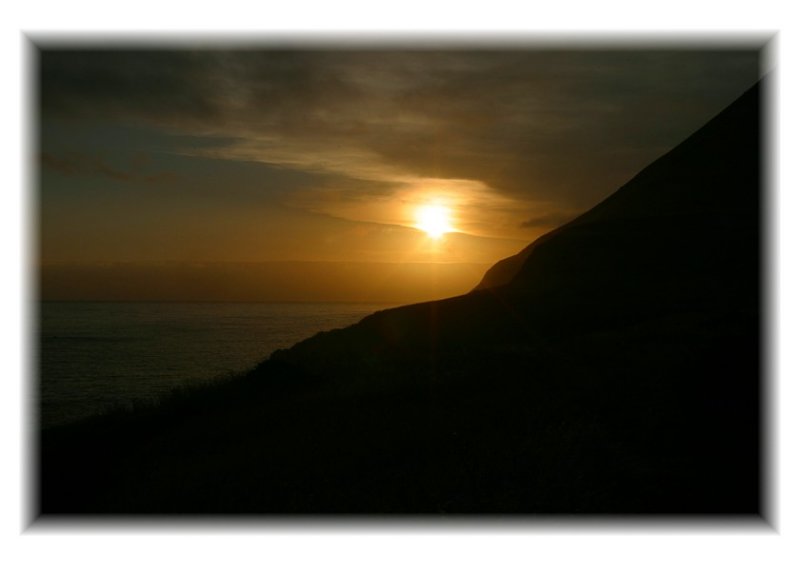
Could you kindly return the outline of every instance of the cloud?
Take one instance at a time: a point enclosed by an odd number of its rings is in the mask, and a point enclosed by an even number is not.
[[[521,228],[532,228],[536,229],[545,228],[551,229],[568,221],[578,215],[578,213],[552,212],[537,215],[524,221],[520,225]]]
[[[166,171],[147,173],[143,171],[141,165],[133,170],[126,170],[114,167],[101,158],[73,152],[68,155],[58,156],[44,151],[40,156],[42,165],[46,168],[65,176],[73,177],[82,176],[102,176],[116,181],[129,182],[149,183],[172,182],[178,177],[175,173]]]
[[[67,118],[150,127],[181,136],[188,143],[173,151],[188,155],[242,162],[259,162],[283,168],[332,176],[338,183],[295,190],[287,200],[310,210],[391,223],[382,208],[405,202],[433,182],[464,193],[463,218],[475,233],[528,235],[546,223],[519,225],[519,213],[537,213],[543,204],[555,212],[571,213],[587,208],[614,191],[641,168],[687,136],[759,78],[759,55],[755,49],[721,50],[561,50],[349,51],[345,50],[141,51],[43,51],[41,56],[42,118]],[[107,177],[123,176],[122,172],[106,170]]]

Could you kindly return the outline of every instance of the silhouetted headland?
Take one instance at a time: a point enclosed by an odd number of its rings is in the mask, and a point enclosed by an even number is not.
[[[757,85],[677,147],[656,161],[602,203],[492,268],[478,287],[464,296],[377,312],[349,328],[319,334],[287,350],[278,351],[252,371],[223,384],[177,393],[159,406],[99,417],[43,433],[41,447],[41,513],[46,514],[123,513],[609,513],[756,514],[761,512],[760,447],[760,89]]]

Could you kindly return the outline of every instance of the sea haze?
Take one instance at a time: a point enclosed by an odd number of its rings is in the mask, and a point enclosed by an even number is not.
[[[276,349],[288,347],[318,332],[347,326],[378,310],[393,306],[389,304],[317,303],[178,303],[156,302],[44,302],[40,305],[39,360],[41,426],[47,427],[75,420],[135,401],[156,399],[177,386],[203,383],[218,377],[247,370],[266,358]]]

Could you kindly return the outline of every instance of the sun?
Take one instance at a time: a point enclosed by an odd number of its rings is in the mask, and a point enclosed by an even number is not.
[[[440,239],[444,234],[453,230],[450,224],[450,211],[447,207],[436,204],[430,204],[419,207],[416,213],[416,227],[426,233],[432,239]]]

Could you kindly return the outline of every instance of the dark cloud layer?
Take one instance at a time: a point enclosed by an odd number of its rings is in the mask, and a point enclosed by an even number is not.
[[[287,51],[283,50],[201,51],[91,51],[47,49],[41,53],[41,98],[43,122],[90,122],[142,127],[172,134],[176,153],[236,161],[264,162],[284,169],[327,176],[326,183],[302,189],[302,207],[339,216],[335,202],[367,203],[396,191],[399,201],[407,190],[438,179],[477,183],[486,192],[474,198],[473,205],[493,198],[485,210],[505,210],[517,223],[505,226],[511,236],[547,225],[594,204],[620,186],[638,170],[694,131],[759,78],[759,54],[755,49],[723,49],[619,50]],[[45,163],[58,170],[58,160],[51,156]]]
[[[139,156],[133,169],[129,170],[114,167],[101,158],[88,156],[84,154],[74,153],[58,156],[45,152],[41,154],[42,166],[66,176],[101,176],[119,181],[153,183],[174,181],[177,177],[175,173],[166,171],[151,172],[145,168],[147,161],[144,156]]]
[[[520,226],[524,228],[531,228],[535,229],[542,228],[549,229],[565,223],[571,218],[573,214],[560,212],[553,213],[547,213],[533,217],[522,222]]]

